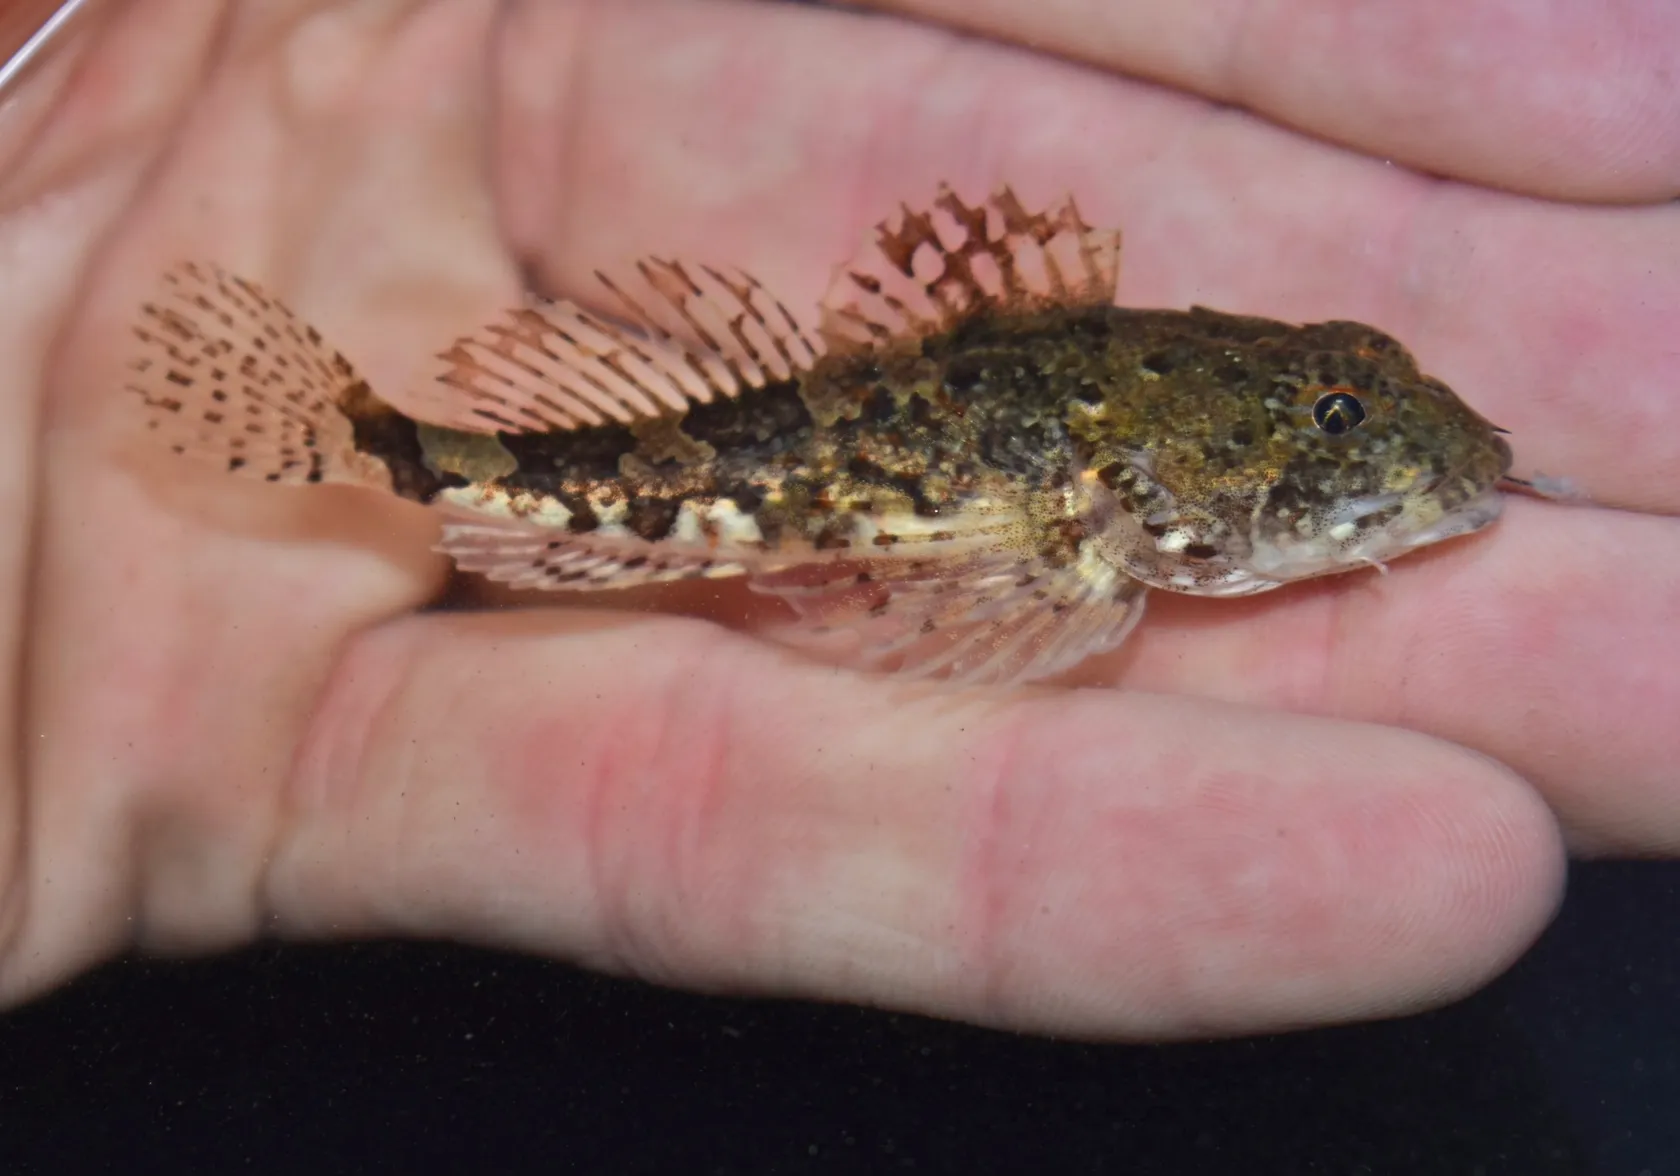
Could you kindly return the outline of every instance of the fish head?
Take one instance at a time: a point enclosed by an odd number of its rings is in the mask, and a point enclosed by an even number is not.
[[[1155,587],[1197,595],[1228,596],[1251,594],[1294,581],[1384,563],[1410,551],[1483,528],[1499,516],[1503,500],[1497,484],[1510,467],[1513,455],[1500,430],[1475,412],[1444,383],[1422,374],[1400,347],[1330,349],[1271,344],[1228,353],[1225,369],[1243,372],[1243,379],[1180,379],[1151,406],[1129,405],[1125,428],[1114,430],[1086,478],[1098,503],[1105,553],[1129,574]]]

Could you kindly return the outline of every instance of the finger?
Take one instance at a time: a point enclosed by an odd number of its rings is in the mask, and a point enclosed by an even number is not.
[[[1680,792],[1673,773],[1680,742],[1669,716],[1680,712],[1680,587],[1680,523],[1672,520],[1515,500],[1500,524],[1472,538],[1395,563],[1386,576],[1357,573],[1243,600],[1197,600],[1161,593],[1152,597],[1147,621],[1120,651],[1090,660],[1061,679],[1068,684],[1150,689],[1420,730],[1484,752],[1511,766],[1537,787],[1562,818],[1576,852],[1602,855],[1674,855],[1680,852]],[[709,586],[625,595],[623,607],[673,611],[751,629],[783,618],[751,592]],[[476,589],[474,598],[484,605],[548,603],[541,594]]]
[[[32,58],[53,40],[54,29],[63,26],[62,18],[56,25],[51,22],[59,8],[73,8],[77,6],[63,4],[58,0],[15,0],[0,11],[0,87],[19,75],[23,66],[33,64]]]
[[[110,104],[102,109],[87,99],[86,88],[66,84],[59,65],[24,76],[0,116],[0,206],[0,255],[7,259],[6,281],[0,284],[0,446],[0,517],[7,521],[0,549],[0,659],[13,669],[0,689],[0,743],[8,766],[0,776],[0,1002],[15,978],[5,951],[21,933],[33,895],[27,875],[30,827],[40,808],[27,790],[28,762],[46,738],[70,733],[36,706],[22,667],[53,663],[33,606],[51,587],[38,578],[36,560],[44,543],[39,526],[40,489],[54,470],[84,473],[91,464],[87,450],[73,452],[68,467],[51,462],[42,433],[48,395],[62,390],[52,377],[52,361],[65,344],[61,329],[87,271],[90,257],[129,199],[163,129],[184,100],[183,84],[207,54],[205,30],[174,6],[174,14],[154,6],[155,27],[128,10],[87,29],[76,65],[97,79]],[[18,109],[26,111],[27,134],[10,136]],[[129,54],[138,54],[147,66],[142,77]],[[110,577],[113,561],[100,563],[98,574]]]
[[[89,29],[98,23],[88,19],[90,5],[83,3],[59,3],[55,0],[23,0],[0,9],[0,161],[9,161],[24,149],[42,120],[61,95],[93,36]]]
[[[774,6],[643,3],[610,6],[530,5],[515,9],[502,39],[498,186],[506,231],[549,288],[574,294],[593,286],[592,272],[647,252],[677,253],[747,266],[798,307],[809,307],[870,226],[904,199],[919,200],[943,178],[975,193],[1008,179],[1035,202],[1076,190],[1089,220],[1121,226],[1127,235],[1119,300],[1130,305],[1206,305],[1291,319],[1359,318],[1392,330],[1479,409],[1515,433],[1521,469],[1575,478],[1599,502],[1639,509],[1680,512],[1680,353],[1670,344],[1680,293],[1680,234],[1680,208],[1579,210],[1443,185],[1184,99],[1019,52],[952,42],[947,36],[891,22]]]
[[[1008,0],[866,0],[874,6],[915,14],[1200,93],[1378,156],[1430,172],[1566,200],[1663,201],[1680,194],[1680,103],[1668,69],[1680,34],[1680,10],[1662,0],[1588,7],[1565,0],[1485,0],[1354,6],[1327,0],[1261,5],[1240,2],[1112,4],[1097,0],[1064,0],[1031,4]]]
[[[1574,476],[1599,504],[1670,514],[1680,513],[1680,347],[1673,342],[1680,315],[1680,204],[1648,209],[1571,210],[1532,202],[1513,203],[1488,193],[1456,188],[1440,190],[1431,208],[1413,219],[1414,248],[1404,263],[1429,276],[1427,292],[1417,301],[1416,334],[1420,360],[1512,432],[1521,469]]]
[[[0,63],[7,61],[32,38],[58,7],[56,0],[21,0],[0,13]]]
[[[236,21],[282,20],[282,28],[222,30],[234,69],[189,60],[206,77],[204,101],[170,127],[172,151],[137,195],[124,188],[125,231],[107,233],[93,216],[111,196],[106,172],[132,179],[133,155],[103,158],[69,198],[56,189],[38,204],[63,220],[18,218],[27,247],[12,252],[42,266],[14,290],[34,334],[10,368],[24,380],[18,404],[34,407],[40,386],[52,389],[36,525],[14,535],[32,555],[24,795],[16,794],[20,851],[11,940],[0,936],[0,1000],[50,983],[138,936],[168,943],[131,919],[137,877],[159,892],[193,896],[199,944],[248,934],[249,875],[273,829],[270,802],[315,692],[346,635],[426,601],[442,581],[434,520],[406,503],[368,493],[278,494],[176,464],[154,481],[109,461],[101,429],[118,416],[128,324],[161,269],[183,257],[220,259],[267,282],[337,338],[370,326],[390,350],[368,347],[375,378],[420,366],[447,329],[450,294],[487,272],[512,275],[479,182],[480,219],[436,161],[472,159],[474,76],[483,74],[490,5],[398,5],[240,5]],[[413,215],[432,230],[383,269],[384,252],[348,246],[331,214],[368,197],[380,176],[411,188],[391,222]],[[104,109],[82,89],[72,92],[54,124],[71,130]],[[143,38],[115,43],[103,84],[123,81]],[[329,311],[347,287],[363,294],[366,312],[348,324]],[[448,272],[440,304],[428,303],[427,270]],[[218,826],[214,845],[194,838],[195,819]],[[160,16],[160,2],[127,9],[136,21]],[[49,271],[49,249],[62,249],[74,263]],[[83,267],[94,243],[104,248],[91,278]],[[204,44],[162,29],[169,47]],[[150,851],[137,847],[135,828],[151,829]],[[37,350],[58,343],[50,370]],[[7,435],[34,439],[32,423]]]
[[[1582,852],[1671,855],[1680,850],[1680,790],[1673,765],[1680,761],[1680,673],[1680,521],[1515,501],[1503,521],[1479,535],[1396,564],[1388,577],[1360,576],[1360,582],[1297,587],[1248,602],[1192,602],[1157,596],[1149,624],[1108,672],[1123,672],[1126,685],[1169,690],[1415,728],[1476,748],[1510,765],[1542,791]]]
[[[951,697],[801,665],[753,642],[689,622],[533,614],[403,620],[357,642],[328,690],[302,753],[261,901],[290,932],[449,935],[518,945],[670,983],[869,1001],[1002,1025],[1106,1037],[1219,1033],[1381,1014],[1446,999],[1484,980],[1518,953],[1553,909],[1562,867],[1547,810],[1498,767],[1415,735],[1137,695]]]
[[[135,230],[112,242],[83,318],[102,353],[115,353],[139,302],[155,294],[159,275],[184,259],[207,260],[266,287],[319,330],[381,394],[394,401],[436,374],[436,352],[517,298],[517,270],[502,246],[480,157],[487,130],[487,46],[498,8],[493,0],[433,4],[417,0],[274,0],[230,9],[219,56],[205,72],[196,100],[129,216]],[[93,416],[110,413],[109,377],[82,381]]]

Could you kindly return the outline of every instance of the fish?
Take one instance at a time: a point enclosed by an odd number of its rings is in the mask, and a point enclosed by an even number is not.
[[[1006,184],[972,205],[945,183],[924,205],[901,204],[835,273],[811,326],[746,270],[649,255],[601,283],[595,307],[536,295],[438,353],[437,379],[394,400],[381,397],[319,333],[258,284],[201,261],[166,270],[160,295],[140,308],[126,387],[140,398],[148,439],[242,477],[291,486],[344,482],[431,506],[440,516],[441,550],[461,571],[521,589],[590,593],[678,580],[741,578],[793,610],[777,637],[795,646],[842,638],[844,664],[969,686],[1045,680],[1126,642],[1154,591],[1232,598],[1387,563],[1416,550],[1478,531],[1498,519],[1513,457],[1504,436],[1385,332],[1353,320],[1295,324],[1203,308],[1151,309],[1117,305],[1121,232],[1088,225],[1071,195],[1033,211]]]

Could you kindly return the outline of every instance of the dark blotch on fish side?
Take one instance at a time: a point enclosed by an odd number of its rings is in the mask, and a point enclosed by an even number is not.
[[[973,393],[982,383],[985,377],[984,363],[976,357],[955,356],[947,363],[943,377],[943,385],[948,392],[954,395],[967,395]]]
[[[846,472],[859,482],[901,494],[910,499],[914,513],[921,516],[930,516],[939,513],[939,505],[928,498],[922,478],[896,475],[870,459],[859,456],[848,460]]]
[[[682,420],[681,429],[696,442],[712,446],[721,456],[762,449],[777,450],[813,426],[813,420],[795,382],[784,382],[744,391],[739,396],[692,406]]]
[[[379,458],[390,471],[395,492],[403,498],[424,504],[430,503],[443,489],[467,486],[467,481],[457,475],[436,473],[425,461],[416,422],[396,412],[381,408],[357,411],[353,405],[349,413],[352,423],[354,444],[360,452]]]
[[[639,495],[631,498],[627,506],[625,525],[636,535],[646,540],[657,541],[669,535],[674,526],[679,513],[681,500],[676,498],[657,498]]]
[[[555,494],[565,483],[605,482],[619,477],[621,459],[637,449],[639,442],[627,427],[616,424],[608,424],[561,432],[498,434],[499,443],[517,460],[518,469],[502,481],[511,490],[523,490],[541,494]]]
[[[1168,376],[1178,368],[1178,358],[1164,350],[1145,356],[1140,362],[1140,367],[1145,371],[1158,376]]]

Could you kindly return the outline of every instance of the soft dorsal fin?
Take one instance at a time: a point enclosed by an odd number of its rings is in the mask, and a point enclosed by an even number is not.
[[[999,187],[984,204],[969,207],[946,185],[942,185],[930,209],[901,208],[896,221],[881,221],[870,244],[852,261],[838,269],[823,300],[820,333],[831,351],[881,347],[897,336],[930,334],[949,329],[978,309],[1024,310],[1053,305],[1074,306],[1112,304],[1118,284],[1120,232],[1095,229],[1084,221],[1071,194],[1050,210],[1029,213],[1008,186]]]
[[[599,272],[597,276],[623,317],[616,321],[570,302],[533,297],[498,323],[461,339],[439,357],[451,366],[439,379],[480,422],[478,428],[512,432],[566,430],[614,422],[622,424],[683,411],[688,407],[788,378],[810,367],[822,351],[783,304],[748,273],[649,257],[635,265],[638,281],[620,283]]]

